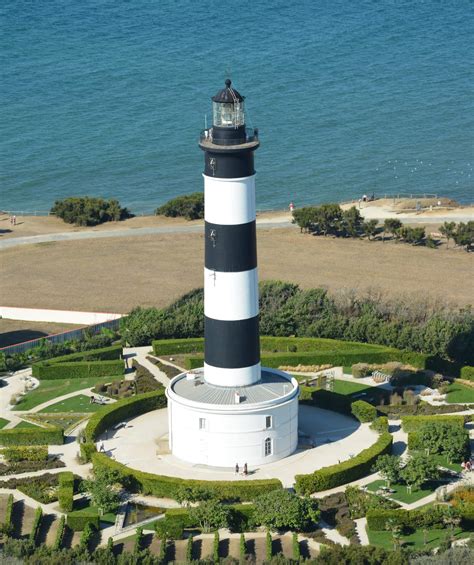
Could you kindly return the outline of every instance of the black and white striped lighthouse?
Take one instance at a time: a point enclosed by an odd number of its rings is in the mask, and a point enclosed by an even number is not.
[[[227,78],[224,88],[213,97],[213,126],[202,132],[199,144],[205,155],[204,180],[205,212],[205,258],[204,281],[205,329],[205,356],[204,377],[208,383],[219,386],[245,386],[259,382],[261,374],[258,317],[258,284],[256,238],[255,186],[254,151],[259,147],[258,130],[246,128],[245,119],[244,98],[231,86],[231,81]]]

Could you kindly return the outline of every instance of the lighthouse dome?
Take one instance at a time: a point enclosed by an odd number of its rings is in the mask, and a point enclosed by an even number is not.
[[[225,88],[217,92],[215,96],[212,97],[212,101],[218,103],[229,103],[233,104],[236,102],[243,102],[245,97],[241,95],[238,91],[234,89],[231,85],[232,84],[230,79],[226,79],[225,84]]]

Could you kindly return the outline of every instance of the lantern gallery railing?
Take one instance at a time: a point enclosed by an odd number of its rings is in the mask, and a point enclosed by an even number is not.
[[[230,139],[226,140],[226,145],[240,145],[243,143],[258,141],[258,135],[259,133],[257,128],[245,128],[245,142],[241,139]],[[200,142],[206,142],[213,143],[213,137],[212,133],[214,128],[209,128],[201,131],[200,136]]]

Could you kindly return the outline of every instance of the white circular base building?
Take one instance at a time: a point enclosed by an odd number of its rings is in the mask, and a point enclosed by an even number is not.
[[[173,455],[190,463],[222,467],[233,467],[237,464],[241,467],[246,463],[250,466],[262,465],[276,461],[289,455],[296,449],[298,442],[298,383],[295,379],[283,372],[262,367],[260,382],[246,386],[218,386],[205,381],[203,368],[179,375],[172,380],[167,390],[169,417],[169,445]]]

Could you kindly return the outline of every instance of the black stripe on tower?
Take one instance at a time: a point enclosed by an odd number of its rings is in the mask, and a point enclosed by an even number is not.
[[[205,360],[206,364],[216,367],[232,369],[233,368],[241,368],[256,365],[260,360],[259,327],[259,318],[256,316],[248,319],[233,321],[216,320],[205,316]]]
[[[205,168],[204,172],[206,176],[222,178],[238,178],[247,177],[255,174],[253,149],[248,149],[237,151],[233,150],[213,151],[205,150]]]
[[[255,220],[249,223],[233,225],[222,225],[205,222],[205,266],[207,269],[221,272],[238,272],[250,270],[257,267],[256,228]]]

